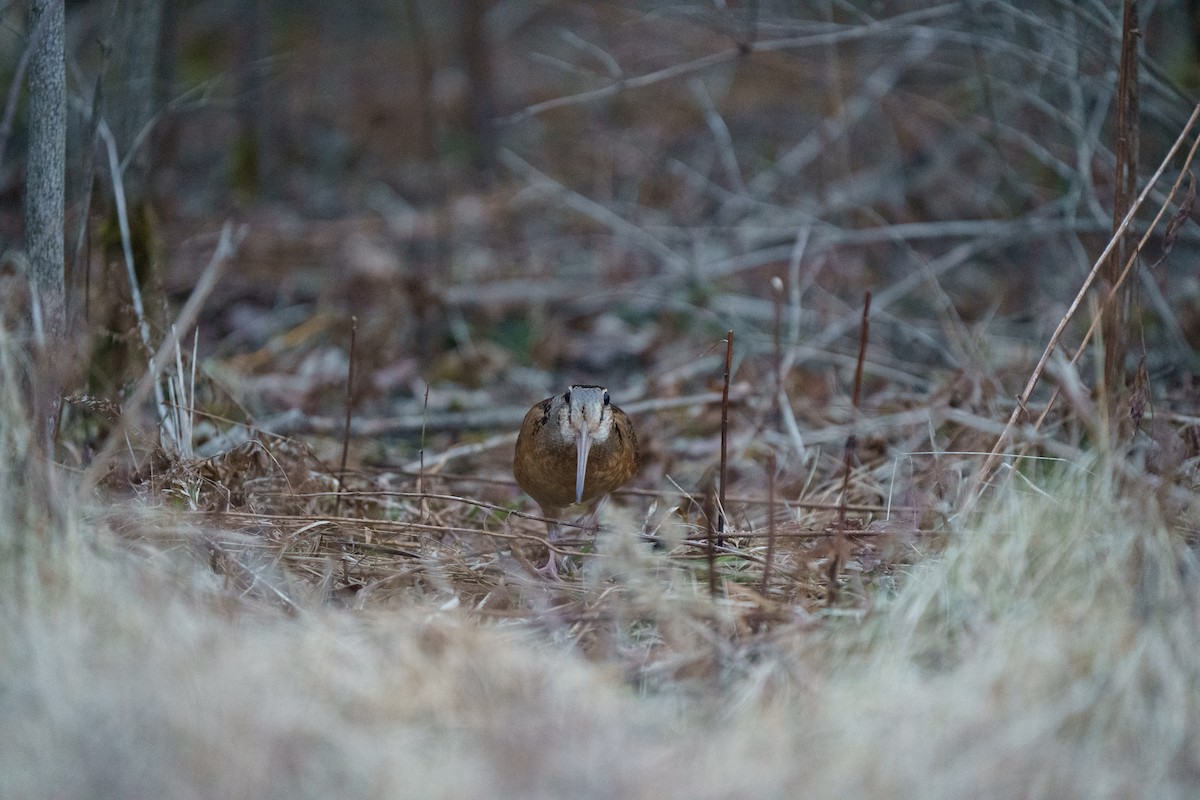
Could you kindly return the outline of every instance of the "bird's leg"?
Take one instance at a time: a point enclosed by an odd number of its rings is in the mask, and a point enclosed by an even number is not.
[[[538,573],[551,580],[557,580],[559,576],[557,566],[557,556],[553,546],[558,539],[560,528],[556,520],[560,513],[559,509],[552,509],[542,508],[542,514],[547,520],[548,561],[543,567],[536,569]]]
[[[585,513],[577,519],[576,524],[580,525],[585,533],[595,529],[600,508],[607,496],[601,496],[591,503]],[[539,573],[552,580],[558,580],[558,556],[551,546],[547,565],[539,569]],[[552,546],[559,539],[560,527],[557,522],[553,523],[547,522],[548,542]],[[561,515],[562,510],[555,509],[553,514],[544,510],[542,514],[548,518],[556,518]]]
[[[553,547],[560,537],[561,528],[557,521],[566,509],[542,507],[542,516],[546,518],[547,532],[547,540],[549,547],[548,561],[544,566],[538,569],[538,573],[552,580],[557,580],[559,576],[558,569],[558,557]],[[595,529],[599,511],[607,496],[602,496],[590,503],[584,514],[577,518],[576,524],[582,527],[584,533]]]

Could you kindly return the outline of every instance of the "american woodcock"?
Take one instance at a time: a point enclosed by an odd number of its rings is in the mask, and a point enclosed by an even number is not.
[[[548,398],[534,405],[525,416],[516,443],[513,468],[518,485],[538,503],[545,517],[555,519],[583,504],[592,503],[593,511],[604,496],[623,485],[635,475],[639,466],[638,444],[630,418],[619,408],[611,403],[608,391],[604,387],[589,385],[572,385],[562,394]],[[552,577],[557,575],[556,560],[552,549],[545,571]],[[550,542],[557,537],[558,525],[548,524]]]

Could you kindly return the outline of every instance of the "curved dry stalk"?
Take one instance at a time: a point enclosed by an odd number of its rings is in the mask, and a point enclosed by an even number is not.
[[[108,461],[123,442],[130,418],[159,384],[157,378],[168,362],[170,354],[177,348],[179,339],[194,323],[207,297],[215,287],[223,268],[235,255],[244,232],[243,227],[235,231],[228,222],[222,229],[217,246],[208,264],[172,327],[171,333],[161,344],[150,361],[149,367],[124,405],[124,412],[116,422],[103,445],[83,476],[78,488],[78,498],[80,502],[94,489],[107,470]]]
[[[1120,225],[1096,260],[1068,309],[1052,334],[1041,357],[1030,376],[1004,428],[977,474],[962,513],[970,513],[983,492],[999,458],[1000,452],[1008,441],[1013,427],[1028,405],[1031,396],[1069,324],[1079,309],[1086,295],[1109,257],[1119,243],[1140,208],[1200,117],[1200,105],[1197,105],[1175,141],[1152,176],[1129,209]],[[1113,286],[1093,320],[1084,339],[1071,361],[1075,361],[1088,343],[1105,308],[1124,282],[1148,238],[1155,229],[1175,195],[1200,142],[1199,137],[1190,150],[1183,169],[1152,223],[1131,254],[1117,284]],[[1052,404],[1053,398],[1034,425],[1040,426]]]

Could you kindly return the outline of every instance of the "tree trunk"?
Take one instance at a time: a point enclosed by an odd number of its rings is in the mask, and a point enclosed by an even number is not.
[[[276,194],[278,172],[276,150],[274,99],[267,90],[268,51],[267,32],[268,15],[265,0],[241,0],[237,14],[238,79],[240,83],[237,105],[237,112],[241,129],[235,151],[232,180],[234,187],[252,197],[270,197]]]
[[[461,28],[459,41],[465,63],[469,87],[469,123],[474,153],[473,158],[478,180],[486,186],[493,176],[497,160],[496,152],[498,147],[493,118],[495,109],[492,61],[486,29],[485,15],[488,7],[486,0],[461,0]]]
[[[25,212],[25,239],[29,262],[29,272],[47,345],[52,346],[65,334],[64,232],[64,197],[66,130],[66,103],[64,47],[64,0],[29,0],[29,21],[33,49],[29,69],[29,140]]]
[[[109,95],[112,99],[113,130],[120,156],[129,162],[123,178],[129,208],[136,208],[146,203],[152,151],[148,138],[139,139],[155,113],[158,96],[155,83],[159,73],[157,64],[162,29],[163,11],[162,0],[120,0],[116,47],[114,51],[115,85]]]
[[[43,357],[33,376],[34,415],[38,418],[41,443],[47,453],[51,453],[61,400],[58,372],[54,363],[66,331],[64,258],[65,254],[64,207],[65,199],[66,103],[64,41],[64,0],[30,0],[28,9],[31,53],[29,65],[29,139],[26,178],[25,213],[25,243],[28,259],[35,328],[41,335]]]
[[[121,172],[120,189],[123,193],[127,225],[123,228],[115,201],[107,212],[101,235],[105,269],[100,301],[106,308],[101,314],[103,332],[90,361],[92,392],[106,395],[145,370],[150,344],[127,337],[127,332],[143,328],[158,310],[158,278],[155,274],[156,244],[156,225],[151,202],[151,182],[155,139],[149,129],[159,107],[158,66],[164,17],[162,0],[117,0],[112,37],[112,69],[106,81],[106,118],[110,124],[118,158],[126,165]],[[127,288],[126,237],[137,286]],[[134,291],[152,300],[144,303],[132,301]]]

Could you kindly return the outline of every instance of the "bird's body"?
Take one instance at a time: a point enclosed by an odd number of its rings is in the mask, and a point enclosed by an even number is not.
[[[519,486],[538,503],[546,517],[556,519],[578,507],[595,502],[626,483],[636,474],[639,464],[637,440],[629,417],[611,402],[607,391],[600,386],[572,385],[565,393],[548,398],[533,406],[525,417],[516,444],[513,467]],[[552,526],[550,532],[553,539],[557,529]],[[549,566],[554,571],[553,554]]]

